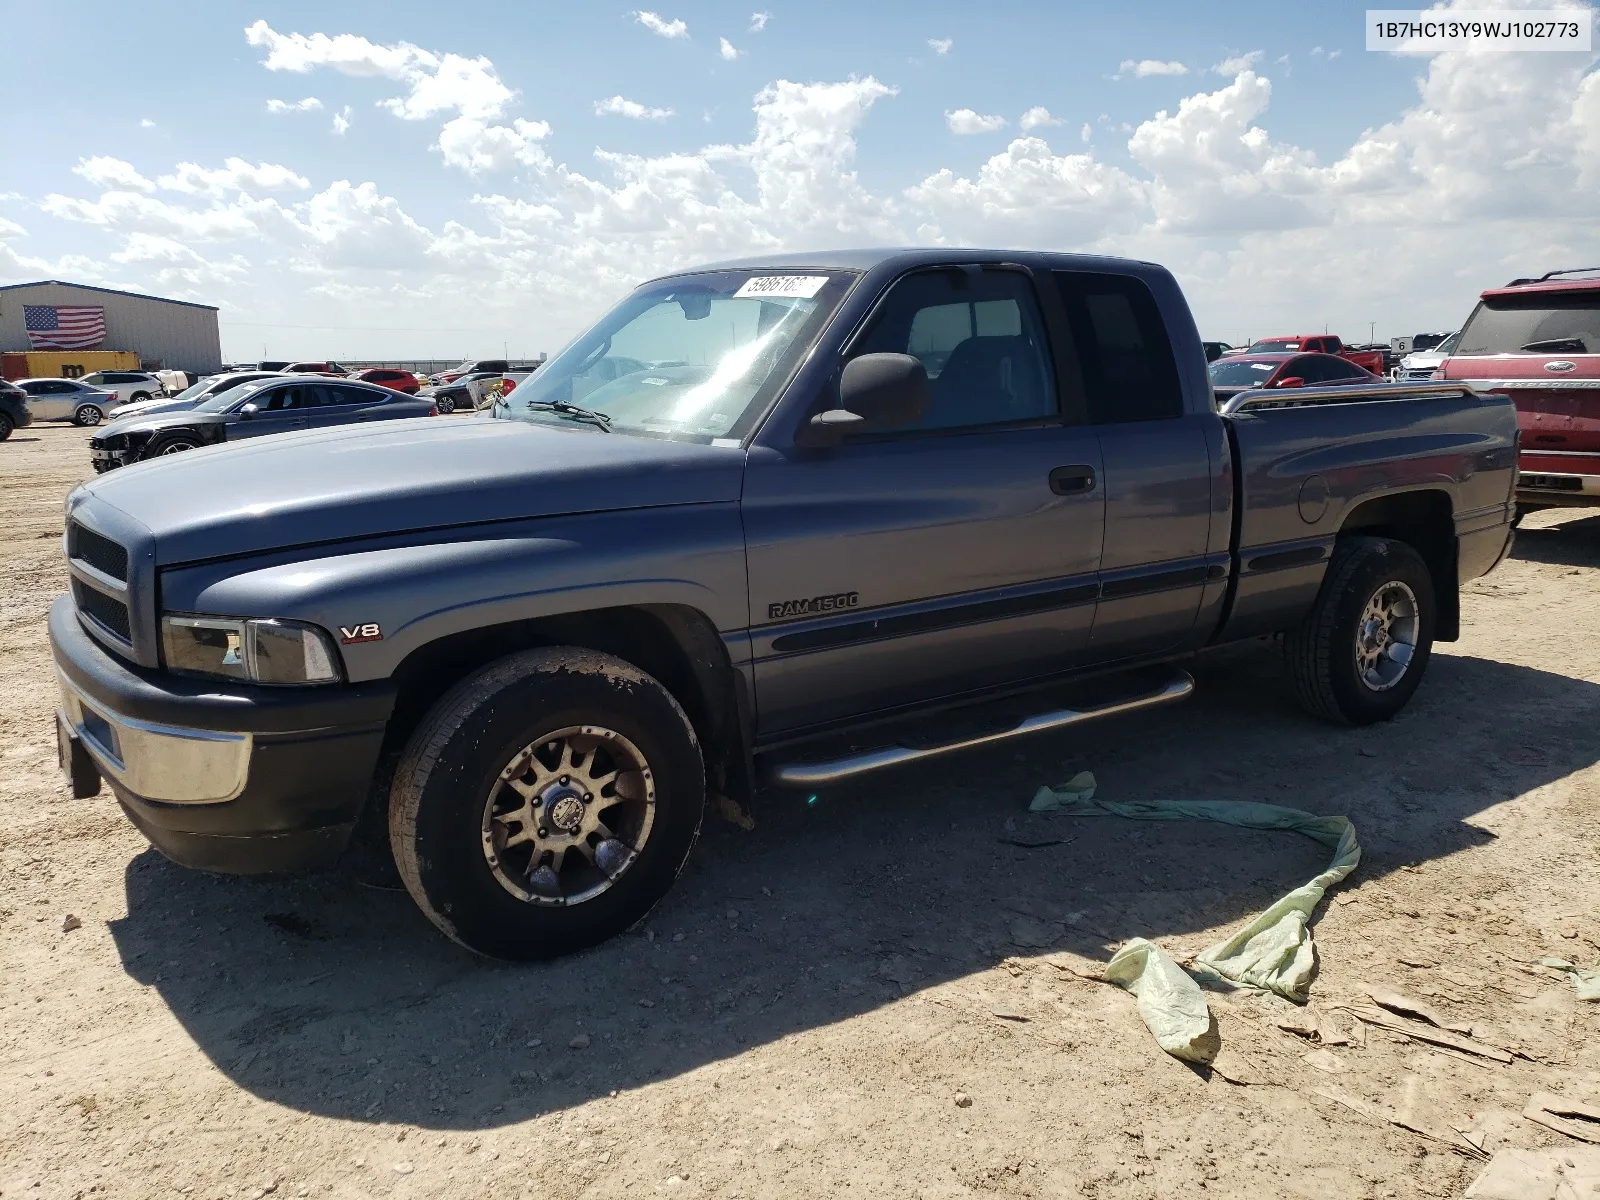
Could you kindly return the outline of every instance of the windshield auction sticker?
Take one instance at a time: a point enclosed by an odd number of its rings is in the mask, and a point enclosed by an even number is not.
[[[1454,9],[1450,10],[1366,10],[1366,47],[1368,51],[1418,52],[1462,51],[1591,51],[1593,13],[1587,8],[1545,10]]]
[[[734,298],[795,298],[810,299],[815,297],[829,279],[824,275],[798,275],[794,276],[758,276],[750,278],[734,294]]]

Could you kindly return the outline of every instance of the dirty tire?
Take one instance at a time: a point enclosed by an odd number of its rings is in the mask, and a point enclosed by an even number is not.
[[[1380,537],[1356,536],[1339,539],[1315,605],[1300,626],[1286,634],[1283,647],[1286,669],[1298,702],[1311,714],[1340,724],[1365,725],[1393,718],[1411,698],[1427,669],[1436,625],[1436,603],[1431,575],[1419,554],[1405,543]],[[1413,656],[1403,676],[1387,690],[1376,691],[1363,682],[1356,668],[1355,647],[1358,629],[1368,601],[1392,581],[1406,585],[1416,598],[1418,627]]]
[[[0,442],[9,438],[15,427],[13,420],[8,413],[0,412]]]
[[[104,420],[104,413],[98,406],[91,404],[83,404],[75,412],[73,420],[74,424],[81,427],[91,427],[99,425]]]
[[[684,865],[699,832],[705,801],[705,768],[693,726],[672,695],[651,676],[619,658],[576,647],[555,647],[516,653],[475,672],[444,695],[421,722],[403,752],[390,795],[389,832],[394,858],[407,890],[431,921],[459,944],[486,956],[525,961],[556,957],[601,943],[641,921],[670,889]],[[621,733],[645,756],[656,786],[654,826],[636,858],[599,896],[566,906],[537,904],[514,897],[495,878],[484,854],[482,826],[486,802],[502,769],[519,749],[554,731],[581,725],[603,726]]]

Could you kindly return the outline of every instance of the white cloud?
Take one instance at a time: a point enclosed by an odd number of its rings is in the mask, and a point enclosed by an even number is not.
[[[764,30],[773,15],[770,11],[762,11],[751,14],[749,28],[749,32],[759,33]]]
[[[140,128],[155,128],[155,122],[148,118],[142,118],[140,122]]]
[[[1139,78],[1188,75],[1188,68],[1183,62],[1154,60],[1148,59],[1135,61],[1130,59],[1120,63],[1117,73],[1111,78],[1119,80],[1128,77]]]
[[[947,56],[953,46],[953,38],[943,38],[941,39],[928,39],[927,44],[938,56]]]
[[[354,77],[379,77],[405,83],[409,93],[382,101],[381,105],[403,119],[416,120],[451,112],[481,120],[501,115],[515,94],[501,82],[490,59],[482,56],[470,59],[454,54],[437,54],[403,41],[387,46],[353,34],[280,34],[260,19],[245,30],[248,44],[268,50],[263,64],[268,70],[304,73],[324,67]]]
[[[549,166],[549,156],[540,143],[550,134],[550,126],[547,122],[516,119],[509,125],[490,125],[471,117],[457,117],[446,123],[441,129],[436,147],[441,153],[445,164],[462,168],[473,174],[491,170],[506,170],[518,166],[541,168]]]
[[[72,171],[97,186],[111,190],[116,189],[152,192],[156,190],[157,184],[140,174],[129,162],[109,156],[97,156],[81,161]]]
[[[1019,121],[1019,127],[1025,132],[1030,131],[1036,128],[1060,125],[1064,123],[1062,119],[1051,115],[1048,109],[1042,106],[1034,106],[1023,113]]]
[[[686,39],[688,35],[687,23],[680,19],[666,20],[654,11],[640,10],[632,14],[637,22],[659,36],[669,39]]]
[[[1092,139],[1092,128],[1090,124],[1086,122],[1082,125],[1080,132],[1080,138],[1085,143],[1089,143]]]
[[[347,105],[338,113],[333,116],[331,124],[331,131],[338,136],[343,136],[351,126],[353,111],[351,107]]]
[[[999,115],[986,115],[980,114],[969,108],[946,111],[945,115],[948,131],[958,135],[971,135],[993,132],[1005,127],[1007,120]]]
[[[732,45],[725,36],[720,39],[719,54],[725,60],[734,60],[740,57],[742,52]]]
[[[1312,48],[1310,52],[1311,56],[1315,58],[1324,58],[1330,61],[1339,58],[1342,53],[1342,49],[1336,49],[1329,51],[1319,45]]]
[[[317,97],[311,96],[292,102],[279,99],[269,99],[266,103],[267,112],[278,114],[290,112],[305,112],[322,110],[323,106],[322,102]]]
[[[1263,51],[1258,49],[1242,54],[1228,57],[1213,66],[1211,70],[1216,74],[1228,77],[1233,77],[1243,71],[1253,69],[1263,56]]]
[[[310,187],[310,182],[289,168],[278,164],[260,163],[252,164],[241,158],[229,157],[221,168],[207,169],[193,163],[180,163],[173,173],[159,177],[156,182],[164,190],[219,198],[229,192],[286,191],[304,190]]]
[[[615,95],[607,99],[595,102],[594,110],[597,115],[616,115],[637,120],[659,120],[674,116],[674,109],[649,107],[619,95]]]

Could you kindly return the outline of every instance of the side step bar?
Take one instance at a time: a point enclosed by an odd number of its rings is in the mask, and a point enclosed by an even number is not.
[[[1177,671],[1166,683],[1150,692],[1083,709],[1057,709],[1028,716],[1010,728],[942,743],[913,748],[900,745],[885,747],[830,760],[776,764],[768,774],[769,782],[777,786],[814,790],[886,768],[921,761],[938,756],[1106,718],[1168,705],[1187,699],[1194,691],[1194,680],[1187,672]]]

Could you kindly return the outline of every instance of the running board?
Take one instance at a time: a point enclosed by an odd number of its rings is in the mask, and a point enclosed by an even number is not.
[[[1160,707],[1187,699],[1194,691],[1194,680],[1187,672],[1177,671],[1166,683],[1150,692],[1083,709],[1056,709],[1028,716],[1012,727],[943,743],[912,748],[901,745],[885,747],[830,760],[780,763],[769,770],[768,781],[776,786],[815,790],[883,769],[1048,731],[1057,730],[1114,716]]]

